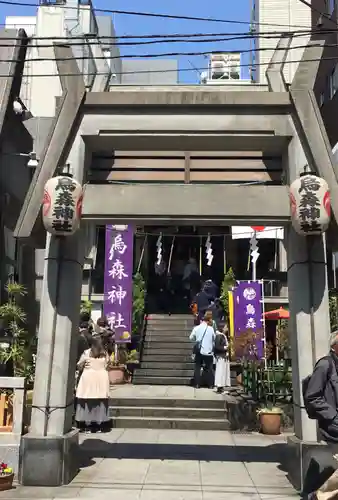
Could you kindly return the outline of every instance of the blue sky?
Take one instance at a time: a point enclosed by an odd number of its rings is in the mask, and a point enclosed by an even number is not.
[[[95,8],[141,11],[200,17],[209,17],[247,21],[248,25],[240,25],[228,23],[218,23],[199,21],[152,18],[114,14],[113,19],[117,35],[165,34],[178,33],[210,33],[243,32],[248,31],[250,16],[250,0],[173,0],[167,1],[143,0],[142,2],[135,0],[92,0]],[[158,54],[164,52],[196,52],[218,50],[243,50],[249,48],[249,40],[238,40],[236,41],[205,43],[164,43],[153,45],[121,47],[121,54]],[[31,7],[24,7],[5,5],[0,5],[1,24],[5,22],[5,17],[9,15],[35,15],[36,9]],[[207,66],[207,59],[202,56],[178,56],[179,68],[203,68]],[[186,72],[180,72],[180,83],[193,83],[199,81],[199,74],[194,70]],[[246,65],[249,61],[249,55],[244,53],[242,62]],[[243,76],[248,78],[248,69],[243,68]],[[33,3],[35,0],[21,0],[22,3]]]

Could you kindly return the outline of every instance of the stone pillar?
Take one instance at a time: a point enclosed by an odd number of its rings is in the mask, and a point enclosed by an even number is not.
[[[330,331],[327,271],[325,236],[314,236],[304,237],[297,234],[289,224],[287,234],[288,287],[290,314],[290,335],[292,359],[292,372],[295,434],[288,439],[290,450],[288,463],[290,479],[296,488],[300,490],[307,487],[313,478],[313,473],[309,468],[311,463],[317,462],[319,471],[321,460],[317,457],[324,452],[317,433],[317,424],[315,420],[310,420],[304,408],[302,393],[302,380],[312,373],[315,362],[328,352]],[[288,159],[289,184],[303,171],[304,165],[308,163],[300,140],[295,130],[295,135],[289,144]]]
[[[47,239],[40,311],[40,317],[36,371],[30,433],[22,437],[21,450],[21,464],[19,478],[21,484],[36,486],[57,486],[69,483],[78,471],[76,456],[78,441],[78,431],[72,428],[72,417],[74,406],[74,393],[75,371],[82,278],[85,247],[81,231],[70,237],[60,238],[48,235]],[[85,147],[81,137],[76,137],[69,159],[74,177],[82,183],[85,158]]]
[[[302,393],[302,380],[312,372],[315,362],[327,353],[330,330],[329,319],[326,254],[324,236],[304,237],[300,236],[290,227],[288,237],[289,241],[288,250],[288,280],[290,311],[290,336],[292,351],[293,385],[295,428],[295,434],[297,438],[307,441],[317,441],[317,422],[309,419],[303,406]]]

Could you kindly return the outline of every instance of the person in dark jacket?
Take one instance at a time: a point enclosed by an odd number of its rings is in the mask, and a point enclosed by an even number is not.
[[[104,347],[110,357],[114,351],[115,335],[114,331],[110,329],[108,321],[105,317],[102,317],[97,320],[97,325],[96,323],[94,337],[99,336],[102,340]]]
[[[207,295],[210,303],[215,301],[218,291],[216,284],[214,283],[212,279],[207,279],[209,280],[206,280],[203,286],[203,289],[204,291]]]
[[[208,294],[202,289],[196,296],[194,300],[197,306],[197,312],[199,321],[202,321],[206,312],[209,308],[210,304],[210,300]]]
[[[306,393],[307,406],[311,409],[311,413],[315,415],[318,422],[318,427],[323,438],[329,446],[333,455],[338,454],[338,349],[338,330],[331,334],[330,348],[330,354],[318,361],[307,386]],[[330,499],[338,498],[338,468],[319,489],[317,492],[308,496],[309,499],[316,499],[320,500],[321,498]]]

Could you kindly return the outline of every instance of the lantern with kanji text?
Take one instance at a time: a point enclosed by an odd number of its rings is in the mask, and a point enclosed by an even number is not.
[[[331,212],[329,188],[327,182],[323,179],[312,173],[304,173],[291,184],[289,196],[290,196],[291,219],[292,225],[297,233],[304,236],[319,235],[326,231],[329,225]]]
[[[69,236],[73,234],[79,229],[82,209],[83,191],[81,184],[69,175],[62,175],[49,179],[45,185],[44,192],[44,196],[42,206],[42,216],[44,225],[46,230],[53,235],[58,236]]]

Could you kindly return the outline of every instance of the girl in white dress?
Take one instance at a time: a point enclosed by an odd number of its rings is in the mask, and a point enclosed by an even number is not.
[[[230,387],[231,383],[230,378],[230,371],[229,352],[228,354],[229,346],[227,337],[228,329],[225,325],[223,332],[217,331],[216,330],[215,349],[216,364],[215,381],[215,386],[218,393],[223,393],[226,387]]]
[[[76,392],[76,414],[75,419],[78,427],[83,431],[89,431],[93,432],[100,431],[109,430],[110,424],[110,419],[108,413],[109,387],[109,381],[108,370],[110,366],[110,361],[101,339],[98,337],[93,339],[91,348],[85,351],[80,358],[77,367],[81,373]]]

